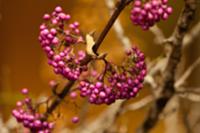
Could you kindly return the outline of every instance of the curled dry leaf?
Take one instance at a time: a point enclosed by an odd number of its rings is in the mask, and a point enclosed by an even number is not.
[[[86,37],[86,51],[88,55],[90,55],[96,59],[101,59],[105,58],[107,54],[105,53],[97,54],[99,55],[95,54],[94,50],[93,52],[93,47],[95,44],[94,38],[89,34],[87,34]]]
[[[96,56],[96,55],[93,50],[94,49],[92,49],[95,43],[94,39],[91,35],[87,34],[86,37],[86,50],[87,54],[92,56]]]

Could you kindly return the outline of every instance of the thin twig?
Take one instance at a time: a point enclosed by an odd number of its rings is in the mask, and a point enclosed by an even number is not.
[[[189,109],[184,109],[182,110],[183,116],[183,124],[185,125],[186,133],[192,133],[192,129],[188,119]]]
[[[164,34],[160,28],[156,25],[152,27],[148,30],[151,31],[155,36],[155,42],[158,44],[163,44],[163,40],[165,40],[165,38]]]
[[[51,103],[50,108],[49,106],[44,114],[43,120],[44,118],[44,120],[48,118],[48,117],[55,109],[65,97],[66,96],[73,85],[75,81],[71,81],[69,82],[68,82],[66,86],[64,88],[61,93],[57,94],[57,96],[53,102]]]
[[[127,50],[131,48],[131,43],[130,39],[126,36],[124,35],[124,31],[120,21],[121,20],[117,19],[114,24],[113,26],[113,30],[114,29],[116,34],[118,38],[121,42],[125,50]],[[114,1],[116,0],[105,0],[105,2],[107,6],[110,11],[110,13],[111,15],[113,11],[115,6],[115,2]]]
[[[104,111],[99,115],[101,116],[96,117],[96,119],[90,123],[85,124],[84,127],[85,128],[78,128],[76,131],[76,132],[81,133],[104,133],[106,129],[108,129],[113,123],[117,117],[115,116],[118,115],[118,112],[121,108],[123,106],[124,100],[119,100],[117,101],[111,105]]]
[[[95,43],[94,47],[93,48],[94,53],[97,53],[97,51],[100,45],[109,31],[112,26],[120,14],[121,12],[127,5],[128,4],[132,1],[134,0],[120,0],[117,4],[117,8],[116,6],[115,10],[110,19],[110,21],[109,21],[104,29]]]
[[[137,102],[131,104],[126,107],[122,110],[122,113],[124,113],[128,111],[132,111],[140,109],[144,107],[153,101],[154,97],[152,95],[148,95],[150,96],[147,96]]]
[[[200,34],[200,20],[191,30],[184,38],[183,43],[184,47],[189,45],[190,44],[196,39],[197,39],[197,38]]]
[[[181,91],[176,91],[176,93],[179,97],[190,100],[191,101],[196,102],[200,102],[200,91],[197,90],[200,90],[200,88],[196,88],[188,89],[189,88],[185,89]]]
[[[200,57],[186,70],[182,76],[180,76],[180,78],[176,81],[175,86],[177,88],[178,88],[184,84],[187,79],[192,73],[200,64]]]

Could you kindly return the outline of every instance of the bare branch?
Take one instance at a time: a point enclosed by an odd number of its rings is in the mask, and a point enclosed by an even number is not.
[[[167,62],[167,58],[165,57],[161,58],[160,58],[150,63],[148,63],[148,71],[149,69],[148,73],[145,78],[144,84],[149,84],[153,90],[153,93],[156,94],[155,89],[156,89],[158,84],[156,82],[154,78],[155,75],[160,72],[163,72],[166,67]]]
[[[163,44],[163,40],[165,40],[165,37],[161,29],[156,25],[154,26],[149,29],[155,36],[155,42],[158,44]]]
[[[148,67],[149,71],[148,73],[153,76],[154,75],[158,73],[159,72],[163,72],[165,70],[167,63],[168,59],[166,57],[162,57],[158,59],[155,59],[157,60],[153,63],[155,64],[150,66],[151,65],[147,65],[150,67]],[[151,62],[150,64],[152,64]]]
[[[175,86],[177,88],[178,88],[184,84],[187,79],[192,73],[200,64],[200,57],[188,68],[180,78],[176,81]]]
[[[191,101],[196,102],[200,102],[200,91],[197,90],[200,90],[200,88],[193,88],[191,89],[182,89],[182,91],[177,91],[176,93],[179,97],[190,100]]]
[[[164,123],[166,128],[164,129],[166,129],[165,133],[174,133],[179,132],[178,128],[179,129],[177,125],[178,125],[179,121],[178,114],[179,102],[179,98],[176,96],[175,96],[172,98],[171,99],[165,108],[164,112],[163,110],[164,114],[163,112],[162,115],[164,119]],[[168,128],[169,127],[171,128]]]
[[[186,133],[191,133],[192,131],[191,125],[190,125],[188,117],[189,112],[188,108],[186,111],[186,109],[182,109],[183,117],[183,123],[185,127]]]
[[[124,100],[120,100],[115,103],[111,105],[102,113],[100,114],[102,115],[98,116],[95,120],[88,124],[88,123],[84,125],[84,128],[79,129],[78,128],[76,132],[81,133],[102,133],[111,126],[117,117],[116,114],[117,116],[119,112],[124,103]]]
[[[177,26],[176,27],[172,35],[172,39],[171,43],[172,49],[171,53],[169,55],[169,59],[165,70],[162,74],[163,80],[160,90],[162,90],[160,97],[157,99],[150,109],[146,118],[137,132],[140,133],[146,133],[150,131],[156,124],[159,119],[159,115],[160,115],[170,99],[172,98],[175,92],[175,88],[174,87],[175,83],[175,79],[176,69],[180,61],[181,57],[181,52],[183,43],[183,39],[188,31],[192,21],[195,15],[197,0],[185,0],[185,5],[183,10],[178,20]]]
[[[184,38],[183,43],[184,46],[187,46],[193,42],[200,34],[200,20],[192,29]]]
[[[131,43],[130,39],[126,36],[124,35],[124,31],[119,19],[117,19],[114,24],[113,27],[118,38],[121,42],[124,47],[125,50],[127,50],[131,48]],[[110,11],[110,14],[112,14],[114,7],[115,9],[115,4],[114,0],[105,0],[105,2],[107,6]]]
[[[152,76],[148,74],[149,75],[146,75],[145,79],[144,84],[147,84],[151,85],[151,86],[154,90],[157,86],[156,82]]]
[[[134,1],[132,0],[120,0],[116,5],[116,7],[110,18],[110,19],[105,27],[96,41],[94,46],[93,49],[94,53],[97,53],[97,51],[100,45],[103,41],[105,39],[105,35],[106,36],[113,25],[124,8],[129,4],[130,4],[131,1]]]
[[[128,111],[131,111],[140,109],[144,107],[153,101],[153,99],[154,99],[152,95],[148,95],[150,96],[146,96],[146,97],[142,99],[137,102],[133,102],[135,103],[129,105],[122,110],[122,113],[124,113]]]

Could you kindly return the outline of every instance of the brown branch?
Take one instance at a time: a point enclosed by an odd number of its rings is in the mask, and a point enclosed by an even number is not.
[[[131,47],[131,43],[130,39],[126,36],[124,34],[124,30],[121,23],[119,19],[117,19],[114,24],[113,27],[114,30],[118,39],[119,39],[119,42],[120,40],[125,50],[129,50]],[[107,6],[110,11],[110,14],[112,14],[114,10],[115,6],[115,0],[105,0],[105,2]]]
[[[200,34],[200,20],[191,30],[184,38],[183,43],[184,46],[187,46],[193,42],[194,42],[195,38],[196,40]]]
[[[162,91],[159,98],[155,100],[155,102],[150,109],[148,113],[146,118],[139,129],[136,131],[139,133],[146,133],[150,131],[156,124],[158,122],[159,116],[163,110],[170,99],[171,99],[175,92],[174,85],[175,81],[175,77],[176,69],[180,61],[181,57],[181,53],[183,41],[183,39],[185,35],[188,31],[190,25],[195,15],[197,0],[185,0],[185,5],[183,10],[179,18],[177,25],[171,38],[172,38],[171,42],[172,50],[169,56],[169,58],[166,69],[163,73],[163,83],[160,89],[162,90]]]
[[[188,88],[180,91],[176,91],[176,93],[179,97],[190,100],[191,101],[196,102],[200,102],[200,92],[199,90],[198,92],[199,88],[192,88],[188,89]]]
[[[149,104],[153,101],[154,97],[152,95],[148,95],[150,96],[147,96],[137,102],[131,104],[124,108],[121,112],[122,113],[124,113],[128,111],[134,111],[142,108]]]
[[[190,110],[183,109],[182,114],[183,112],[183,123],[185,127],[186,133],[192,133],[192,129],[190,124],[189,121],[188,117],[189,111]]]
[[[97,51],[100,45],[103,41],[105,37],[108,33],[110,29],[120,14],[123,9],[132,1],[134,0],[120,0],[117,4],[117,5],[114,12],[111,17],[109,22],[108,22],[106,26],[95,43],[94,47],[93,48],[94,53],[97,53]]]
[[[186,81],[188,78],[200,64],[200,57],[198,57],[194,63],[189,66],[189,68],[187,68],[187,70],[182,74],[184,75],[180,76],[180,78],[176,81],[175,86],[176,88],[180,88]]]
[[[124,8],[132,1],[134,0],[120,0],[117,5],[116,8],[116,9],[110,18],[107,24],[103,30],[95,43],[94,47],[93,48],[94,52],[97,53],[97,51],[101,44],[104,39],[114,23]],[[66,96],[73,85],[74,85],[75,81],[69,81],[65,86],[64,88],[57,96],[52,102],[50,106],[49,106],[44,114],[43,120],[44,118],[44,120],[48,118],[49,114],[51,114],[57,107]],[[87,55],[87,57],[85,59],[81,64],[84,65],[88,64],[92,59],[91,60],[91,56]]]
[[[50,108],[49,106],[44,114],[44,119],[43,117],[44,120],[48,118],[49,114],[51,114],[60,103],[65,97],[68,93],[71,87],[73,86],[74,82],[75,81],[69,81],[65,86],[63,90],[58,94],[57,95],[57,96],[53,102],[51,103]]]
[[[160,45],[161,44],[163,44],[163,40],[165,40],[165,38],[164,34],[160,28],[156,25],[154,26],[149,29],[155,36],[155,42]]]
[[[104,111],[98,116],[97,115],[96,119],[89,123],[85,123],[82,128],[77,128],[75,132],[80,133],[105,133],[108,128],[109,130],[109,128],[113,123],[117,117],[121,109],[124,104],[124,101],[126,100],[119,100],[117,101],[111,105]]]
[[[179,121],[178,115],[179,113],[178,114],[179,110],[179,98],[177,96],[173,96],[175,97],[171,98],[164,110],[160,118],[163,119],[164,119],[165,128],[166,126],[167,128],[165,130],[166,133],[174,133],[178,132],[179,126],[177,126]],[[168,128],[169,127],[171,128]]]

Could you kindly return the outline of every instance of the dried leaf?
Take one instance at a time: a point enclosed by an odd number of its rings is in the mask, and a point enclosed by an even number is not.
[[[96,55],[93,50],[94,49],[92,49],[95,43],[94,39],[91,35],[87,34],[86,37],[86,48],[87,54],[91,55],[92,56],[96,56]]]

